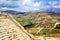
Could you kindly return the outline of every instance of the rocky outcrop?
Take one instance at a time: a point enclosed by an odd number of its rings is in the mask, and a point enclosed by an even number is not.
[[[11,15],[4,14],[0,14],[0,40],[34,40],[34,37],[26,31],[23,27],[24,26],[22,26],[17,22],[16,21]]]

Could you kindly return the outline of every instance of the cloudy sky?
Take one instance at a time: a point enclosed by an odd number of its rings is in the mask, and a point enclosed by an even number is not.
[[[54,8],[58,8],[59,10],[60,6],[60,0],[0,0],[0,10],[13,10],[23,12],[33,12],[40,11],[44,11],[46,9],[53,7]]]

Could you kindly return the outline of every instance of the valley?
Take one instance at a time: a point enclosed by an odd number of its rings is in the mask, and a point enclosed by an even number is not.
[[[55,27],[54,27],[56,23],[60,23],[60,16],[58,15],[50,15],[47,13],[42,12],[39,12],[35,13],[25,14],[27,15],[23,14],[25,15],[20,14],[18,15],[13,15],[16,20],[23,26],[24,26],[24,27],[28,32],[33,34],[35,36],[48,36],[48,37],[50,36],[53,37],[51,36],[55,37],[60,37],[60,36],[58,36],[58,33],[60,35],[60,30],[59,32],[60,29],[55,29]],[[40,29],[40,28],[44,28],[39,32],[38,32]],[[54,35],[52,34],[56,34],[56,36]],[[36,34],[37,31],[38,33]],[[60,27],[60,26],[59,25],[59,27]],[[36,31],[35,32],[35,30],[36,30]]]

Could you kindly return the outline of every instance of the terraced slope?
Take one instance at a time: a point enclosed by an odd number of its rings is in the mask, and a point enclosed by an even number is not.
[[[20,25],[18,25],[20,24],[16,22],[11,15],[8,15],[0,14],[0,40],[33,40],[32,34],[31,36],[29,33],[25,32],[27,31]]]

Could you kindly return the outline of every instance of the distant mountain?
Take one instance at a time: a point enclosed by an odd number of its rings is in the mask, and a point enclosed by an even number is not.
[[[48,14],[54,15],[54,14],[60,15],[60,9],[57,8],[48,8],[43,11],[42,12],[47,12]],[[8,14],[29,14],[29,13],[32,13],[32,12],[18,12],[18,11],[14,11],[14,10],[4,10],[0,12],[4,12]],[[40,11],[41,12],[41,11]],[[33,12],[34,13],[34,12]]]
[[[56,14],[59,15],[60,15],[60,9],[56,8],[50,8],[46,10],[46,12],[52,15]]]
[[[2,11],[0,12],[4,12],[8,14],[24,14],[26,12],[19,12],[11,10],[4,10],[6,11]]]

